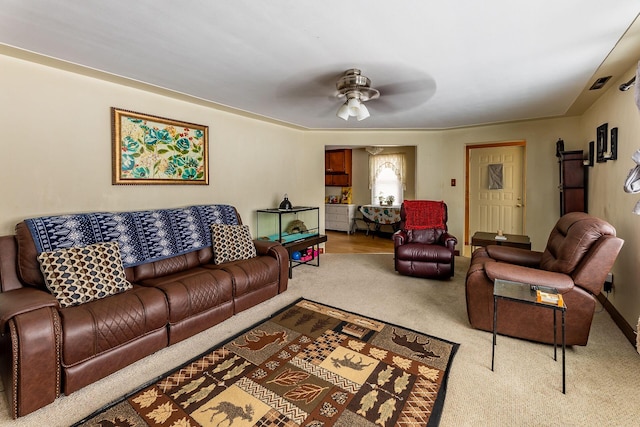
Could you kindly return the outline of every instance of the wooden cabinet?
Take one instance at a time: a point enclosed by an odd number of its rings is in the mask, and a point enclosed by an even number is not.
[[[325,177],[325,186],[335,186],[348,187],[352,186],[351,174],[341,174],[331,175],[327,174]]]
[[[352,186],[352,149],[342,149],[340,150],[331,150],[325,151],[325,186]]]
[[[570,212],[588,212],[588,202],[587,197],[588,191],[587,187],[588,179],[587,170],[583,163],[583,150],[577,150],[573,151],[563,151],[559,153],[560,185],[559,184],[560,196],[560,216]]]
[[[325,152],[325,173],[346,173],[347,169],[347,151],[349,154],[349,162],[351,162],[351,150],[333,150]]]

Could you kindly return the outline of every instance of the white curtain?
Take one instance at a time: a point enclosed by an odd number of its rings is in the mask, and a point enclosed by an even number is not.
[[[369,155],[369,189],[372,189],[378,175],[383,168],[387,167],[392,169],[402,184],[403,190],[406,190],[406,162],[404,154],[400,153],[401,154],[389,154]]]

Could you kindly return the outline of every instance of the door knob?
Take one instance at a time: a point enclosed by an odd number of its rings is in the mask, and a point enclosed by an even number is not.
[[[519,204],[514,205],[519,208],[522,207],[522,204],[518,203]]]

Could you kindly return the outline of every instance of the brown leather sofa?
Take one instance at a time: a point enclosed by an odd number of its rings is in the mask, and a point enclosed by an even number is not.
[[[447,205],[441,202],[443,209],[442,227],[419,229],[412,229],[406,225],[407,217],[407,212],[404,202],[401,206],[400,216],[401,220],[399,230],[393,234],[394,246],[394,267],[397,272],[404,275],[426,278],[447,279],[453,276],[454,270],[456,237],[448,233],[446,226],[447,220]]]
[[[616,236],[616,229],[603,220],[581,212],[572,212],[561,217],[551,232],[544,252],[494,245],[476,249],[473,253],[466,279],[466,297],[468,317],[472,327],[488,331],[493,331],[493,285],[495,278],[557,288],[562,295],[566,306],[566,345],[586,345],[596,305],[596,296],[600,293],[607,275],[610,271],[624,242]],[[545,343],[554,343],[553,317],[548,309],[511,301],[499,300],[499,312],[497,330],[499,334]],[[557,326],[560,337],[560,321]]]
[[[165,347],[190,337],[286,290],[288,283],[288,253],[280,243],[254,240],[258,257],[213,265],[213,248],[209,246],[184,254],[126,268],[125,273],[133,288],[112,296],[71,307],[61,308],[57,300],[47,289],[39,266],[33,237],[23,221],[16,226],[16,235],[0,237],[0,369],[13,418],[23,416],[52,402],[62,393],[69,394]]]

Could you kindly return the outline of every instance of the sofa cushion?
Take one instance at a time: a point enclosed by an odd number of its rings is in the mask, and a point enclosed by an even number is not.
[[[165,296],[160,290],[136,285],[130,290],[105,299],[97,300],[77,306],[60,309],[63,342],[61,358],[63,366],[68,367],[96,358],[110,352],[144,340],[144,337],[157,332],[165,336],[162,340],[165,347],[168,340],[166,326],[169,312]],[[157,346],[150,349],[145,355],[157,350]],[[109,367],[105,366],[102,370],[109,371]],[[118,364],[119,358],[111,363]]]
[[[166,259],[147,263],[125,269],[128,280],[134,283],[138,283],[142,281],[188,270],[195,268],[203,264],[207,264],[211,262],[213,258],[213,252],[211,246],[208,247]]]
[[[165,294],[169,309],[169,343],[173,344],[198,333],[231,317],[234,313],[233,277],[221,267],[210,265],[218,268],[215,270],[197,267],[184,271],[141,281],[141,285],[157,288]]]
[[[38,260],[48,288],[57,299],[62,307],[71,307],[119,293],[133,287],[126,279],[117,242],[104,242],[82,247],[76,247],[45,252],[38,255]]]
[[[616,232],[615,228],[603,220],[582,212],[571,212],[560,218],[551,232],[540,262],[540,269],[568,274],[572,274],[578,265],[582,262],[584,257],[602,236],[606,235],[615,236]]]
[[[397,258],[400,260],[409,260],[413,262],[442,263],[450,263],[454,257],[454,253],[449,249],[444,246],[438,245],[428,245],[412,243],[408,243],[397,248]]]
[[[36,287],[43,290],[48,291],[43,275],[41,271],[39,261],[37,257],[39,253],[36,248],[35,243],[29,230],[26,223],[24,221],[17,224],[15,230],[16,232],[15,237],[17,245],[17,271],[21,281],[30,286]]]
[[[254,246],[248,225],[235,225],[211,224],[212,238],[212,242],[214,257],[214,264],[220,264],[226,262],[253,258],[257,256],[255,245]]]
[[[224,304],[233,300],[233,281],[231,276],[226,272],[220,269],[215,270],[199,267],[189,270],[141,281],[141,285],[160,289],[165,293],[169,309],[169,323],[177,323],[193,316]]]
[[[426,245],[430,245],[437,244],[444,230],[431,228],[432,229],[410,229],[406,230],[407,238],[407,243],[416,243]]]

